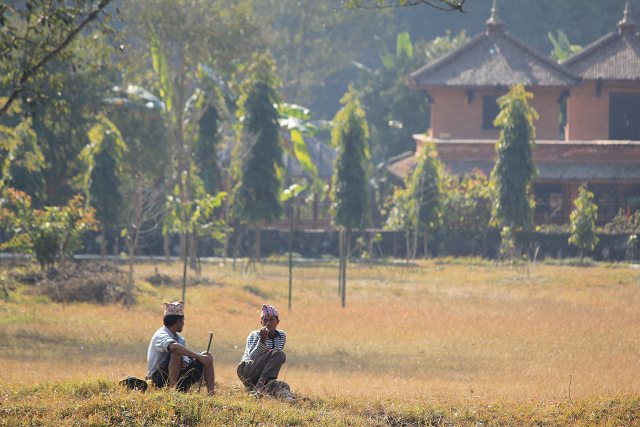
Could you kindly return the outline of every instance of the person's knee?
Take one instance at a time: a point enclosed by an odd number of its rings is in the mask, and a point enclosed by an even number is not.
[[[286,353],[282,350],[275,350],[273,355],[272,357],[277,360],[281,361],[281,363],[284,363],[286,360]]]

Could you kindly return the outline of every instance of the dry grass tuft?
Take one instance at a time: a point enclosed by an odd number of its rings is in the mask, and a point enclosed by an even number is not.
[[[295,265],[292,313],[287,311],[288,269],[285,265],[259,265],[257,274],[249,274],[216,265],[203,265],[203,284],[187,287],[185,338],[190,348],[205,350],[208,340],[207,330],[214,331],[213,352],[219,384],[232,389],[237,385],[235,367],[241,357],[247,333],[258,327],[260,303],[272,303],[280,310],[281,326],[288,334],[287,361],[281,375],[298,394],[338,402],[392,402],[396,405],[457,401],[495,407],[496,402],[573,402],[621,396],[636,396],[640,390],[640,310],[640,271],[628,268],[586,268],[540,265],[526,273],[473,260],[442,260],[421,262],[413,269],[392,265],[369,267],[349,266],[346,309],[341,309],[337,289],[337,265],[329,263]],[[0,381],[13,387],[44,387],[52,381],[65,381],[99,377],[114,381],[128,375],[145,376],[146,351],[151,334],[160,326],[164,301],[181,299],[181,288],[171,284],[153,286],[141,279],[156,275],[180,278],[181,266],[147,262],[137,265],[137,305],[129,310],[119,305],[102,306],[86,303],[59,304],[24,294],[29,285],[20,285],[0,307]],[[622,399],[630,405],[633,397]]]
[[[221,425],[296,426],[464,426],[472,427],[495,426],[620,426],[637,425],[640,401],[637,396],[625,395],[578,400],[573,403],[553,401],[495,401],[449,398],[423,400],[338,397],[309,398],[290,404],[281,401],[249,398],[237,385],[220,384],[216,397],[206,397],[204,393],[181,394],[167,390],[152,390],[146,393],[127,391],[112,381],[101,379],[87,379],[37,385],[0,384],[0,421],[7,426],[42,425],[71,426],[112,426],[116,425],[137,426],[217,426]]]

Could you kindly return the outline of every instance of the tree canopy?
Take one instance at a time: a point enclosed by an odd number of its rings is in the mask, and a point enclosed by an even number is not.
[[[396,38],[396,51],[394,55],[387,53],[385,43],[377,43],[383,66],[375,70],[363,69],[355,86],[360,93],[359,97],[371,130],[371,154],[375,164],[407,151],[415,151],[416,147],[412,135],[425,133],[430,127],[430,105],[423,93],[409,87],[406,82],[407,76],[422,66],[435,60],[466,42],[468,38],[464,31],[452,38],[449,33],[428,42],[420,41],[413,46],[408,33],[399,33]]]
[[[596,234],[596,229],[595,222],[597,218],[597,206],[591,200],[594,195],[586,189],[586,185],[581,185],[579,195],[575,200],[574,204],[576,208],[570,215],[571,223],[570,236],[568,242],[573,245],[577,246],[580,250],[581,258],[584,257],[585,250],[593,250],[599,239]]]
[[[333,120],[334,126],[332,133],[332,144],[336,147],[338,152],[334,165],[333,189],[332,190],[334,223],[348,230],[363,228],[367,223],[369,218],[368,185],[368,171],[370,159],[368,144],[369,131],[364,112],[360,106],[356,89],[350,88],[341,101],[344,105]]]
[[[234,215],[251,224],[258,224],[261,219],[269,223],[280,217],[283,211],[280,202],[281,185],[280,172],[283,167],[282,150],[280,143],[280,127],[278,123],[279,114],[275,106],[282,102],[275,89],[280,83],[274,73],[276,64],[268,54],[255,55],[253,63],[248,70],[249,79],[245,82],[243,94],[239,101],[240,107],[237,113],[239,120],[238,132],[240,143],[236,151],[239,160],[238,173],[238,182],[233,202]]]
[[[46,85],[54,87],[63,85],[62,78],[59,74],[50,72],[44,67],[54,59],[64,55],[66,61],[75,62],[67,49],[74,39],[84,31],[93,22],[102,15],[105,19],[100,26],[105,33],[109,33],[111,29],[107,24],[110,18],[104,11],[112,0],[75,0],[64,2],[53,0],[29,0],[22,7],[15,2],[3,2],[0,6],[0,68],[4,73],[2,85],[7,97],[0,106],[0,116],[6,113],[10,105],[19,98],[32,102],[42,97],[41,86]]]
[[[534,144],[535,132],[533,120],[538,118],[537,112],[527,104],[527,99],[533,97],[532,93],[526,91],[523,85],[515,85],[508,93],[497,100],[501,110],[494,122],[494,126],[502,128],[499,139],[496,145],[496,161],[492,174],[492,178],[495,184],[497,194],[494,203],[495,216],[503,226],[511,227],[516,229],[528,226],[532,222],[534,202],[530,197],[531,184],[537,172],[533,159],[532,149]]]

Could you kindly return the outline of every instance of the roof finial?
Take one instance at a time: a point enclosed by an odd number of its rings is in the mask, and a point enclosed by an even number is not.
[[[624,36],[625,35],[635,35],[636,23],[631,20],[630,15],[629,1],[627,1],[625,7],[623,18],[618,24],[619,30],[619,34]]]
[[[623,22],[628,22],[629,18],[629,1],[627,0],[625,5],[625,9],[623,15]]]
[[[491,10],[491,20],[494,21],[498,20],[499,19],[497,15],[498,10],[497,5],[497,0],[494,0],[493,3]],[[627,1],[627,5],[628,7],[628,3]]]
[[[502,33],[505,23],[499,19],[498,13],[497,0],[493,0],[493,5],[491,9],[491,15],[490,19],[486,21],[487,29],[487,35],[497,34]]]

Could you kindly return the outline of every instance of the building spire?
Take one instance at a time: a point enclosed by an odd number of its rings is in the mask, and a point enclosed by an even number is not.
[[[625,7],[623,18],[618,24],[619,30],[619,34],[624,36],[627,35],[635,35],[636,29],[636,23],[631,20],[630,15],[629,1],[627,1]]]
[[[499,34],[503,32],[504,27],[505,23],[499,18],[498,13],[497,0],[493,0],[493,5],[491,9],[491,17],[486,21],[487,29],[486,34],[488,35]]]

